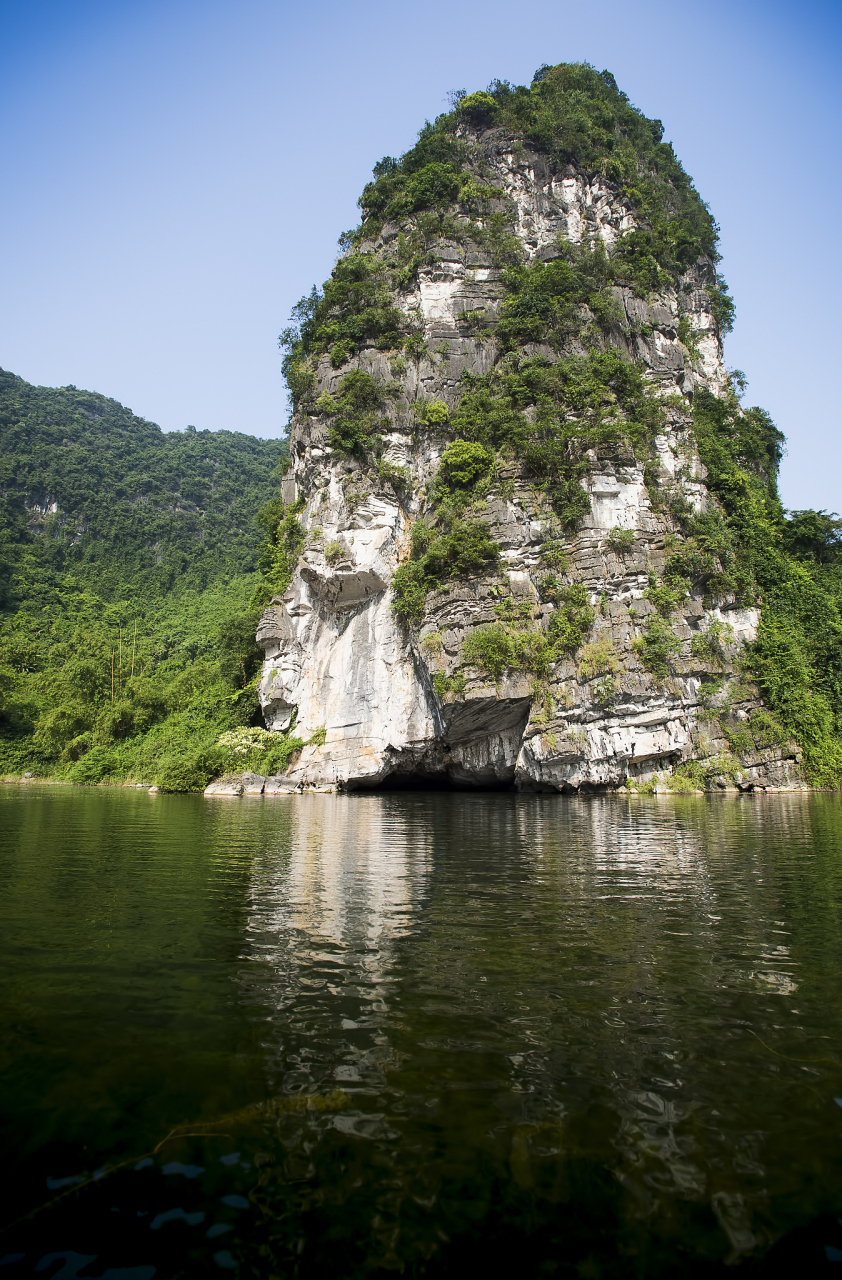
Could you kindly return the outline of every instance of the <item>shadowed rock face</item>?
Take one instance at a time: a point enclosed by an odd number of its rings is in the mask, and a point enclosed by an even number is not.
[[[257,637],[266,654],[259,692],[268,728],[283,731],[297,708],[296,732],[305,739],[323,726],[325,743],[306,747],[289,771],[290,781],[306,786],[370,787],[394,774],[440,776],[462,785],[548,790],[615,787],[693,758],[707,760],[729,751],[721,719],[708,713],[725,696],[736,728],[759,703],[749,687],[737,687],[734,674],[742,645],[754,638],[759,615],[728,596],[711,602],[696,586],[668,616],[675,643],[666,675],[646,670],[633,645],[656,610],[646,593],[662,576],[676,524],[658,493],[701,513],[714,507],[692,433],[691,400],[700,385],[720,397],[730,388],[706,282],[711,264],[697,264],[672,288],[643,299],[626,286],[612,286],[617,322],[598,342],[642,367],[649,390],[663,405],[662,425],[652,440],[648,464],[628,450],[595,451],[580,482],[590,496],[590,510],[572,527],[560,528],[545,494],[519,459],[500,453],[495,479],[477,510],[500,549],[499,567],[487,576],[453,579],[428,592],[420,624],[402,625],[393,609],[392,575],[410,553],[410,528],[420,517],[434,518],[431,496],[442,453],[455,436],[447,421],[427,426],[417,405],[440,400],[453,415],[464,392],[463,374],[485,375],[506,357],[493,332],[505,294],[503,270],[487,247],[449,237],[433,244],[434,256],[393,300],[425,340],[405,362],[390,365],[390,354],[370,346],[336,369],[325,356],[311,362],[316,384],[306,412],[296,412],[291,429],[292,468],[284,484],[285,501],[302,500],[307,544],[287,592],[265,612]],[[483,179],[504,195],[489,208],[504,208],[528,263],[557,258],[559,241],[601,240],[608,252],[635,221],[628,203],[608,178],[568,165],[554,171],[545,157],[498,131],[464,133],[482,160]],[[542,598],[543,550],[549,537],[564,547],[565,581],[585,584],[596,617],[585,641],[603,654],[601,669],[580,649],[559,655],[540,677],[509,668],[494,678],[462,656],[466,639],[480,627],[499,624],[501,601],[512,597],[533,630],[546,632],[556,604]],[[398,489],[381,470],[329,447],[330,416],[318,411],[318,396],[339,394],[350,369],[361,369],[390,389],[382,410],[383,462],[405,469],[408,479]],[[737,781],[744,786],[800,786],[796,751],[772,747],[741,759]],[[360,249],[388,259],[400,231],[415,226],[411,216],[399,227],[387,224]],[[691,642],[719,624],[723,642],[714,660]],[[559,349],[535,343],[522,353],[558,361]],[[692,333],[693,350],[678,339],[681,319]],[[700,695],[700,685],[722,680],[722,693]],[[593,350],[574,338],[570,354]]]

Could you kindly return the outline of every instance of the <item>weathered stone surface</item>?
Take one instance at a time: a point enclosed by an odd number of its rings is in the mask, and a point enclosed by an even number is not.
[[[265,777],[261,775],[249,772],[244,772],[239,774],[230,774],[209,784],[204,791],[205,796],[230,796],[235,797],[245,795],[261,796],[270,783],[276,783],[277,779]],[[282,780],[290,787],[289,779]]]
[[[257,774],[247,772],[240,775],[243,786],[243,794],[248,795],[259,795],[263,794],[266,778]]]
[[[284,775],[270,775],[265,780],[263,793],[266,797],[291,793],[297,789],[298,785],[295,781]]]
[[[212,782],[204,789],[204,796],[211,796],[239,797],[243,795],[244,791],[244,785],[240,779],[223,779]]]
[[[405,469],[409,480],[400,492],[331,452],[319,413],[294,417],[291,435],[292,470],[284,481],[284,500],[305,499],[302,521],[310,536],[288,591],[265,612],[257,637],[266,654],[259,691],[267,727],[285,730],[296,713],[296,733],[305,740],[324,729],[324,742],[303,747],[286,779],[267,779],[265,795],[296,788],[374,786],[392,774],[440,775],[462,784],[553,791],[623,785],[629,779],[645,779],[690,758],[711,759],[730,750],[704,682],[721,681],[731,690],[740,649],[757,633],[758,613],[725,600],[710,608],[699,593],[683,602],[671,622],[679,647],[668,680],[644,671],[634,645],[654,607],[645,597],[651,576],[663,574],[673,525],[652,503],[642,463],[631,456],[595,463],[585,481],[591,509],[564,543],[571,578],[584,583],[597,616],[589,642],[611,641],[615,670],[588,675],[579,654],[559,660],[542,685],[511,671],[496,681],[463,663],[463,644],[472,630],[496,620],[495,607],[508,594],[533,603],[533,624],[546,628],[554,606],[538,600],[542,543],[552,531],[551,511],[515,464],[502,470],[500,488],[489,496],[483,517],[501,548],[501,573],[431,592],[417,633],[398,624],[389,587],[396,568],[409,554],[409,527],[425,513],[448,431],[419,428],[414,403],[435,399],[456,407],[462,373],[486,374],[500,356],[494,340],[466,333],[465,314],[481,312],[487,329],[503,298],[501,274],[484,247],[447,240],[436,245],[437,258],[398,299],[404,312],[421,317],[427,348],[395,376],[386,353],[370,347],[353,364],[400,390],[389,402],[384,461]],[[632,326],[612,339],[630,357],[645,364],[647,379],[664,400],[666,425],[656,441],[660,480],[697,512],[712,504],[690,426],[689,399],[699,386],[720,395],[729,385],[709,298],[691,269],[683,286],[643,301],[626,288],[615,288],[616,300]],[[530,261],[557,257],[557,237],[599,236],[608,248],[633,224],[631,209],[608,179],[569,166],[553,174],[544,157],[493,129],[482,135],[488,179],[514,200],[516,231]],[[798,753],[776,747],[742,762],[741,787],[800,787]],[[324,356],[316,369],[316,394],[336,392],[349,367],[334,369]],[[727,638],[722,653],[713,659],[693,643],[713,626]],[[365,248],[378,249],[395,239],[399,228],[387,226]],[[690,320],[697,356],[678,337],[680,318]],[[633,532],[631,544],[618,553],[614,529]],[[743,718],[759,705],[750,691],[740,704]],[[553,350],[538,343],[529,352],[556,359]]]

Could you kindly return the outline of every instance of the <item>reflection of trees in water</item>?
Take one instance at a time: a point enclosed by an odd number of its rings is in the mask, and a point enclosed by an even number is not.
[[[778,1019],[793,1016],[775,997],[795,995],[801,966],[791,944],[792,922],[775,855],[791,870],[793,850],[811,850],[814,807],[807,796],[795,795],[715,800],[627,801],[617,796],[574,803],[563,819],[552,808],[524,807],[520,839],[534,850],[534,869],[556,896],[542,920],[542,933],[557,955],[557,994],[568,1015],[547,1020],[547,1039],[519,1061],[523,1088],[565,1090],[572,1111],[581,1111],[602,1086],[622,1121],[615,1138],[619,1175],[633,1180],[642,1204],[667,1191],[694,1198],[709,1195],[729,1237],[751,1240],[745,1203],[730,1192],[736,1169],[763,1181],[764,1105],[747,1105],[741,1069],[753,1073],[778,1064],[747,1027],[774,1043]]]
[[[620,1121],[612,1143],[617,1169],[635,1181],[643,1203],[666,1191],[685,1196],[705,1196],[712,1166],[731,1167],[736,1157],[761,1176],[762,1121],[743,1105],[743,1082],[727,1083],[730,1053],[755,1068],[760,1047],[744,1028],[758,1024],[758,995],[794,992],[796,971],[767,859],[773,844],[790,847],[810,841],[810,820],[803,796],[718,801],[631,801],[614,797],[549,802],[544,798],[522,798],[501,824],[509,850],[517,852],[517,873],[504,855],[497,869],[493,841],[484,850],[481,830],[469,865],[473,873],[475,943],[450,964],[451,1000],[462,998],[466,1021],[480,991],[485,1010],[496,1006],[497,1024],[512,1040],[510,1087],[524,1095],[524,1114],[539,1123],[554,1112],[579,1115],[604,1102]],[[500,897],[481,884],[480,868],[497,881]]]

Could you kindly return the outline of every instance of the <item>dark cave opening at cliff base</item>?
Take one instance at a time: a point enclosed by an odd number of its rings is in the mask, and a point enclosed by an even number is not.
[[[355,784],[345,789],[354,794],[377,794],[387,792],[507,793],[516,791],[514,781],[496,781],[488,784],[458,781],[443,773],[434,774],[393,772],[376,783],[368,785]]]

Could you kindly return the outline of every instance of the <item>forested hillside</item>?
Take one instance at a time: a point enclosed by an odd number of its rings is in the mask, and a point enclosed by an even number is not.
[[[132,778],[182,789],[200,785],[226,762],[217,742],[222,732],[251,724],[257,707],[251,684],[258,656],[253,640],[256,614],[262,602],[256,565],[263,536],[257,514],[276,492],[286,443],[233,432],[167,434],[111,399],[74,388],[37,388],[8,372],[0,371],[0,771],[11,776],[26,771],[87,782]]]

